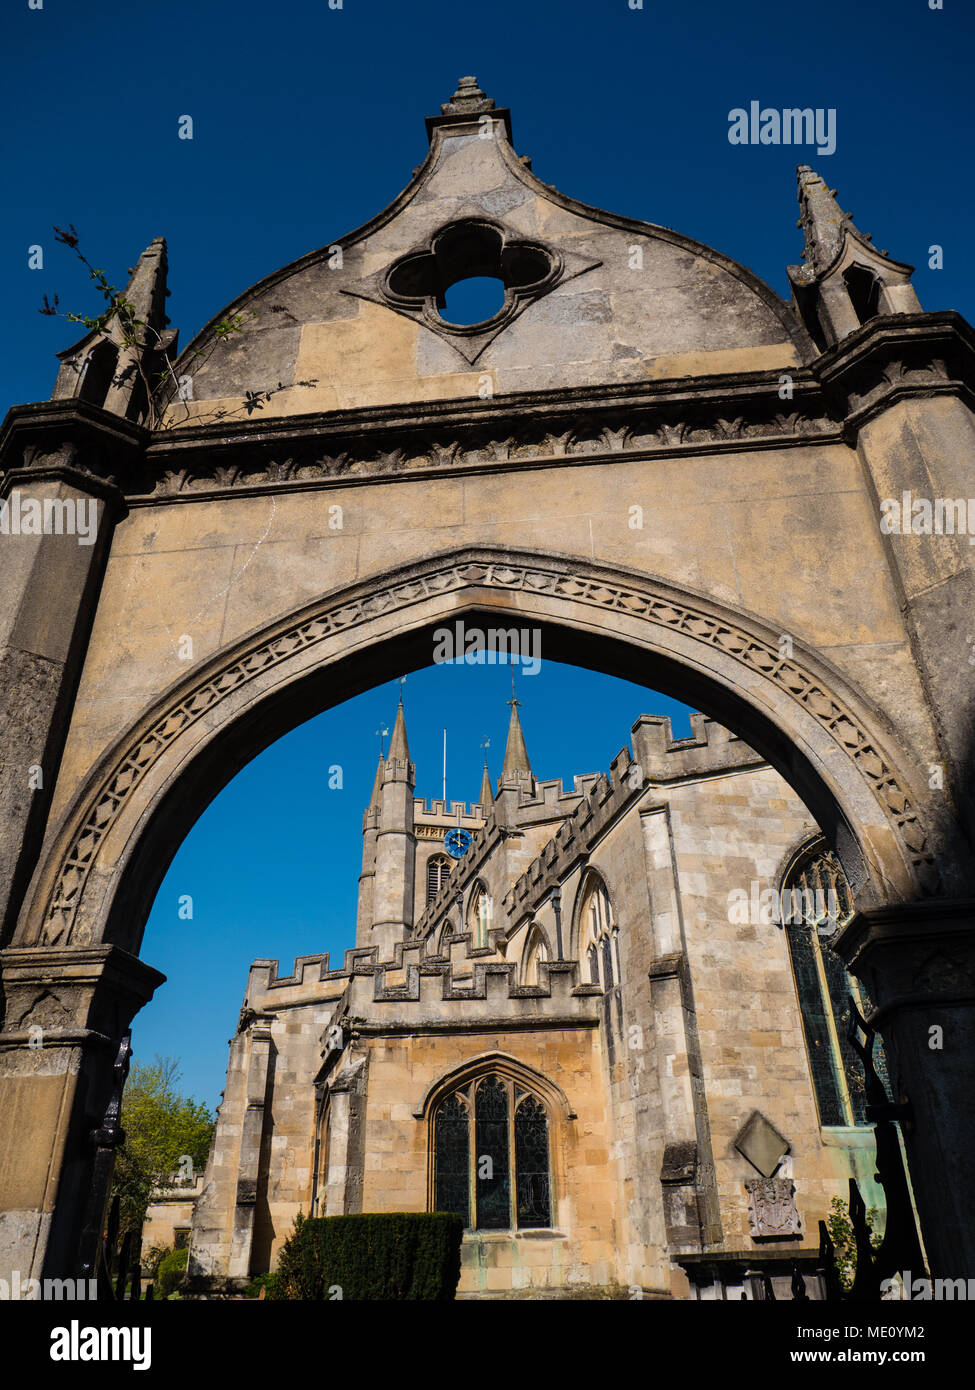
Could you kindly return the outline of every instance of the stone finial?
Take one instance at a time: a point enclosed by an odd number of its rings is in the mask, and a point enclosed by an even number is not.
[[[472,76],[464,76],[459,79],[456,89],[449,102],[441,105],[441,111],[443,115],[463,114],[461,115],[476,114],[493,110],[495,105],[494,101],[486,96],[479,87],[476,78]]]
[[[426,122],[428,137],[433,141],[434,131],[438,128],[475,122],[489,114],[493,122],[500,123],[509,144],[512,139],[510,112],[505,108],[496,108],[494,101],[486,96],[479,86],[476,77],[466,76],[459,79],[455,90],[448,102],[441,105],[440,115],[427,118]]]
[[[125,297],[132,304],[136,317],[150,325],[161,329],[170,322],[165,314],[164,300],[167,294],[166,281],[168,267],[166,242],[164,237],[156,237],[141,254],[135,267],[130,268],[130,279],[125,291]]]
[[[841,249],[844,237],[848,233],[864,243],[870,242],[870,237],[860,233],[853,222],[851,213],[843,212],[836,201],[836,189],[831,190],[823,179],[808,166],[800,165],[797,170],[798,184],[798,197],[801,213],[798,224],[804,234],[805,247],[801,257],[805,263],[800,272],[804,278],[811,280],[833,263]]]

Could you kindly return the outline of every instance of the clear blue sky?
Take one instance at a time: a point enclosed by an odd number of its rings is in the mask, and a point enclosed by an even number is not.
[[[358,226],[391,201],[426,154],[423,117],[437,113],[461,74],[474,73],[489,96],[512,110],[516,149],[531,156],[538,177],[585,202],[679,229],[742,261],[786,296],[785,266],[799,259],[794,165],[809,162],[840,189],[840,201],[891,255],[918,266],[914,281],[925,309],[954,308],[975,318],[975,280],[970,263],[973,17],[962,0],[932,12],[927,0],[826,0],[813,9],[765,2],[629,6],[626,0],[538,0],[463,6],[455,0],[344,0],[340,11],[319,0],[272,6],[247,0],[171,0],[159,7],[112,0],[45,0],[40,11],[10,0],[0,24],[6,60],[1,103],[5,208],[0,230],[4,332],[0,337],[4,404],[46,398],[54,385],[55,352],[74,341],[72,326],[36,313],[44,292],[79,312],[100,308],[67,251],[54,245],[50,227],[74,222],[91,257],[118,283],[153,236],[169,240],[171,320],[185,342],[219,309],[264,274]],[[225,790],[192,831],[161,890],[142,952],[171,982],[135,1023],[134,1048],[143,1061],[157,1051],[181,1057],[186,1089],[215,1102],[250,958],[340,949],[351,941],[361,811],[373,776],[379,718],[392,719],[396,688],[390,685],[319,717],[264,753]],[[643,710],[667,712],[667,701],[605,678],[548,665],[522,688],[528,745],[540,776],[604,769]],[[422,795],[438,793],[441,729],[449,727],[452,791],[476,796],[480,737],[489,733],[494,774],[503,745],[508,677],[502,669],[440,668],[410,677],[406,697]],[[790,147],[729,145],[728,112],[753,100],[770,107],[835,107],[839,145],[830,157]],[[184,892],[194,897],[194,921],[177,920],[174,900]],[[327,789],[327,767],[344,765],[344,790]],[[944,269],[927,268],[931,244],[944,246]],[[28,270],[28,247],[44,248],[44,269]],[[176,138],[182,115],[193,116],[194,140]]]

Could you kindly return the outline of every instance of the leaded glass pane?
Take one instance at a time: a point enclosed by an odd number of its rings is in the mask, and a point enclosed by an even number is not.
[[[477,1086],[475,1094],[475,1180],[477,1229],[508,1229],[511,1224],[508,1119],[508,1091],[499,1077],[488,1077]]]
[[[822,1124],[865,1124],[865,1080],[862,1066],[848,1039],[849,995],[858,993],[845,965],[831,944],[837,932],[850,922],[855,910],[852,894],[838,859],[821,841],[808,852],[789,875],[783,907],[792,952]],[[810,1002],[812,996],[821,1001],[815,1007],[831,1014],[836,1041],[819,1037],[821,1026]],[[878,1073],[886,1084],[886,1066],[879,1038],[873,1052]],[[823,1000],[822,980],[811,981],[811,972],[818,956],[826,983],[827,1000]],[[849,1103],[849,1112],[843,1100],[838,1064],[842,1066]],[[828,1084],[824,1075],[824,1058],[829,1056],[832,1074]],[[870,1007],[861,989],[865,1009]],[[826,1118],[838,1112],[841,1118]],[[835,1093],[835,1104],[828,1091]]]
[[[527,1096],[517,1107],[515,1118],[515,1155],[517,1202],[517,1223],[519,1228],[549,1227],[551,1223],[547,1117],[544,1108],[535,1097]]]
[[[826,1008],[816,962],[816,944],[813,938],[814,929],[801,922],[788,924],[785,928],[790,946],[813,1082],[822,1125],[831,1126],[844,1125],[845,1119],[835,1071],[835,1064],[826,1015]]]
[[[826,939],[820,938],[819,944],[824,967],[840,1051],[844,1068],[854,1124],[866,1124],[865,1103],[865,1078],[863,1066],[848,1039],[847,1032],[850,1020],[849,997],[853,986],[845,965]]]
[[[444,1101],[438,1109],[435,1120],[435,1210],[456,1213],[463,1218],[465,1226],[470,1226],[470,1150],[469,1117],[467,1106],[458,1095],[454,1094]]]

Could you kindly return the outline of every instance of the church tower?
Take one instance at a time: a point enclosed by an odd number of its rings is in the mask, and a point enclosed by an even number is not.
[[[391,959],[394,944],[403,940],[413,922],[415,857],[414,810],[415,767],[410,760],[403,705],[400,699],[387,758],[381,763],[381,784],[373,882],[372,924],[370,944],[378,946],[380,960]],[[364,861],[368,851],[364,846]]]

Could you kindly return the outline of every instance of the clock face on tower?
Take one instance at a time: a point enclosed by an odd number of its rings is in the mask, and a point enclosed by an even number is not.
[[[445,835],[444,846],[450,856],[456,859],[462,859],[467,852],[472,842],[472,836],[470,832],[462,828],[456,827],[449,830]]]

